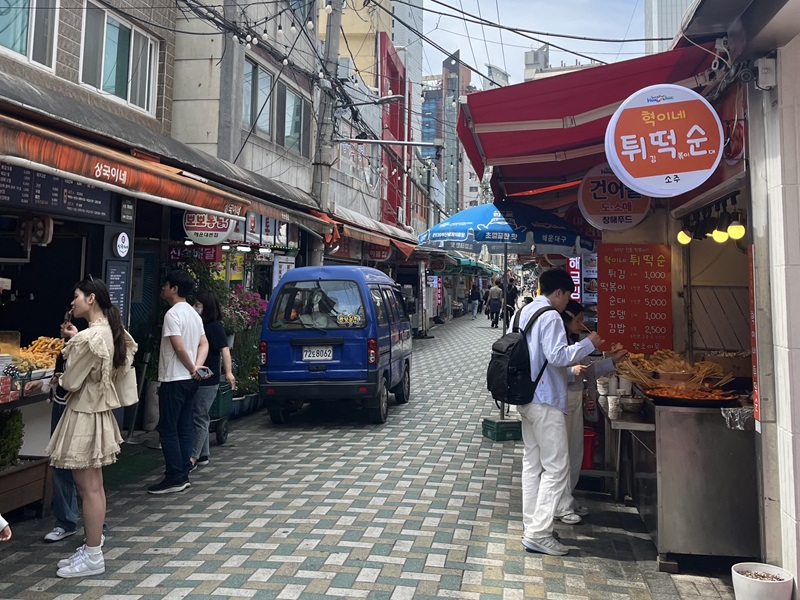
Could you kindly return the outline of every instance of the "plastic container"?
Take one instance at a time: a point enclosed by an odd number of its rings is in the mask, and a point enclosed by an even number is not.
[[[584,433],[584,438],[583,457],[581,465],[581,470],[590,470],[594,468],[594,451],[596,432],[585,428]]]
[[[632,396],[632,381],[619,376],[618,391],[619,396]]]
[[[734,591],[736,600],[791,600],[794,586],[792,574],[784,569],[764,563],[748,562],[733,565],[731,569]],[[783,581],[763,581],[741,575],[741,571],[762,572],[783,577]]]
[[[616,396],[618,393],[618,382],[616,376],[609,376],[608,381],[608,394],[606,395],[612,396]]]
[[[620,410],[620,405],[619,396],[613,395],[608,395],[607,398],[609,411],[616,411]]]
[[[503,441],[522,440],[521,427],[521,422],[515,419],[498,420],[492,419],[484,419],[482,423],[482,432],[483,436],[494,441]]]

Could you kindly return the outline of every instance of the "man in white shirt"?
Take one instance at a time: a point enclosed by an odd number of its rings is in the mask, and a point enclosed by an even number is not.
[[[540,280],[541,295],[522,308],[519,325],[521,330],[539,309],[550,306],[557,310],[542,313],[532,327],[527,337],[533,380],[539,374],[545,361],[548,361],[531,402],[517,407],[522,423],[521,427],[524,445],[522,483],[524,535],[521,542],[527,551],[559,556],[566,555],[569,550],[553,537],[553,522],[559,501],[568,490],[569,476],[569,459],[566,424],[567,402],[567,367],[577,363],[602,344],[600,337],[594,332],[580,342],[569,346],[560,312],[564,310],[574,290],[574,284],[570,275],[562,269],[553,269],[542,274]]]
[[[164,318],[160,348],[158,373],[159,381],[159,430],[161,446],[165,461],[165,475],[163,481],[147,488],[150,494],[163,494],[182,491],[190,486],[188,475],[191,465],[190,461],[193,443],[193,401],[200,379],[197,369],[204,364],[208,353],[208,345],[201,317],[186,300],[195,285],[190,273],[178,268],[168,273],[160,295],[170,306]]]

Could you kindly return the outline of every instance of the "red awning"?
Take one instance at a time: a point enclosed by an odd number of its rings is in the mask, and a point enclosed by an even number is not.
[[[604,161],[604,135],[609,119],[618,106],[634,92],[647,86],[665,83],[677,83],[690,88],[700,88],[710,83],[707,72],[714,58],[712,44],[701,47],[692,46],[671,51],[467,95],[459,115],[458,136],[480,178],[487,167],[493,167],[492,187],[497,198],[582,178],[587,170]]]

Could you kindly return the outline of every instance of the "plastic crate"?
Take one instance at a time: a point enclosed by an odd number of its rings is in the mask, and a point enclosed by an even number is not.
[[[521,421],[514,419],[502,420],[488,419],[484,419],[482,427],[483,436],[494,441],[503,441],[522,440],[521,427]]]
[[[233,392],[231,386],[226,382],[221,382],[219,386],[217,394],[209,412],[210,419],[215,420],[229,416],[231,412]]]

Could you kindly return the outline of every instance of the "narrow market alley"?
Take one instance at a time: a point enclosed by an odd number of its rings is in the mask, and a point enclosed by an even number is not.
[[[481,315],[476,322],[465,316],[431,330],[434,339],[415,340],[411,403],[401,406],[391,403],[388,423],[382,426],[367,424],[360,414],[309,409],[293,416],[287,426],[273,427],[265,410],[233,422],[227,445],[211,447],[211,463],[191,473],[192,487],[184,493],[155,497],[147,494],[146,485],[158,479],[161,471],[160,452],[142,447],[125,447],[147,466],[124,478],[108,473],[108,536],[105,546],[106,570],[103,576],[68,580],[56,578],[56,561],[67,556],[81,543],[80,534],[53,545],[41,540],[52,525],[50,518],[12,521],[14,539],[0,547],[0,597],[70,600],[80,598],[148,599],[177,598],[328,598],[407,599],[464,598],[472,600],[542,598],[557,600],[598,599],[672,600],[698,598],[733,598],[728,576],[671,575],[658,572],[654,547],[636,511],[595,494],[581,498],[593,513],[579,526],[557,525],[563,543],[571,548],[568,557],[548,557],[524,552],[521,546],[520,442],[495,443],[481,436],[481,420],[497,412],[485,389],[485,374],[491,343],[501,334]]]

